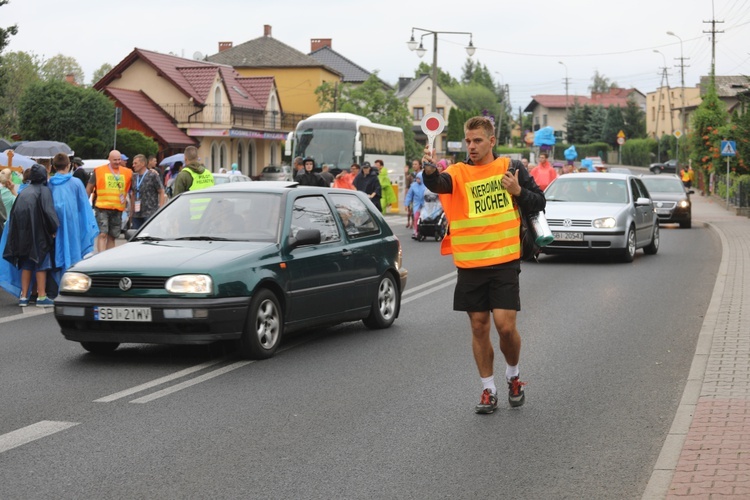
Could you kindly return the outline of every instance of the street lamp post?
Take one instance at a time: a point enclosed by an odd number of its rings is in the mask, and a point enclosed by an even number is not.
[[[470,35],[469,45],[465,48],[468,55],[472,57],[476,50],[473,44],[473,34],[468,32],[436,31],[413,27],[411,38],[407,43],[409,50],[415,51],[420,58],[426,53],[426,49],[424,49],[422,41],[424,37],[429,34],[433,34],[433,52],[432,75],[431,112],[437,112],[436,99],[437,95],[438,73],[437,59],[438,53],[438,34],[455,34]],[[414,36],[414,30],[423,32],[420,39],[418,46]]]
[[[566,126],[566,133],[567,131],[567,125],[569,101],[568,82],[569,82],[568,75],[568,70],[567,66],[564,62],[560,61],[557,62],[565,67],[565,84],[566,100],[566,104],[565,108],[566,112],[565,114]]]
[[[683,46],[683,42],[681,38],[672,31],[668,31],[666,34],[670,36],[673,36],[678,38],[680,42],[680,57],[681,79],[681,121],[680,119],[681,134],[686,134],[685,121],[685,94],[684,69]],[[678,148],[678,152],[677,159],[679,164],[679,146],[680,140],[678,137],[677,144]]]

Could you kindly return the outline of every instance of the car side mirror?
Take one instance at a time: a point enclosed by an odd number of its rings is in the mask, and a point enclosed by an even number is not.
[[[652,204],[650,203],[652,203],[650,199],[645,197],[640,197],[636,200],[635,205],[638,206],[647,206]]]
[[[129,229],[125,231],[125,238],[127,242],[132,241],[132,240],[138,231],[137,229]]]
[[[321,234],[319,230],[315,229],[300,229],[296,234],[296,236],[290,236],[288,240],[288,244],[291,249],[301,246],[321,244]]]

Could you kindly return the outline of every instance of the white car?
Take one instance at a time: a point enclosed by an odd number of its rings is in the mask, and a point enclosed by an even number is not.
[[[560,176],[551,183],[544,192],[547,201],[545,213],[554,241],[540,250],[546,254],[571,253],[613,253],[626,262],[631,262],[638,248],[643,248],[645,254],[656,254],[659,247],[659,221],[648,191],[641,179],[632,175],[611,173],[581,173]]]

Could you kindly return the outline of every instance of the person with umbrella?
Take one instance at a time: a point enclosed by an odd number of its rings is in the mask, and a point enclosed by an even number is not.
[[[112,150],[108,156],[109,164],[98,167],[92,171],[86,188],[88,197],[96,191],[96,198],[94,209],[99,231],[96,244],[97,251],[101,252],[114,247],[116,238],[120,235],[122,223],[122,213],[127,209],[127,198],[131,188],[132,171],[128,168],[121,166],[122,156],[118,150]]]
[[[47,271],[53,268],[54,239],[59,225],[59,220],[55,211],[52,194],[47,184],[47,171],[42,165],[36,164],[30,167],[30,183],[19,194],[15,202],[9,221],[0,241],[0,246],[3,250],[3,259],[0,263],[0,286],[19,297],[19,306],[24,307],[29,304],[29,291],[32,285],[32,278],[35,278],[38,295],[36,306],[41,307],[54,306],[54,301],[47,296],[46,286],[47,280]]]

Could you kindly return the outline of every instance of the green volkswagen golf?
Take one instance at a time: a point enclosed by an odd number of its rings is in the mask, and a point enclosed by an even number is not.
[[[54,313],[65,339],[78,342],[92,353],[112,352],[122,343],[199,344],[223,340],[234,341],[242,356],[257,359],[272,357],[287,332],[361,320],[369,328],[389,328],[400,313],[401,294],[406,286],[407,272],[402,266],[401,243],[371,202],[361,192],[328,188],[303,187],[291,182],[233,183],[181,194],[151,218],[139,231],[128,231],[128,243],[80,261],[62,276]]]

